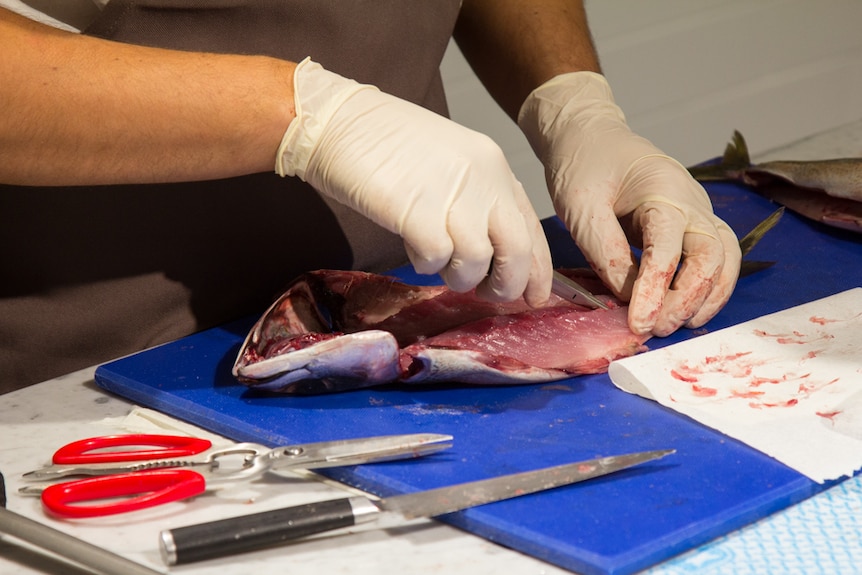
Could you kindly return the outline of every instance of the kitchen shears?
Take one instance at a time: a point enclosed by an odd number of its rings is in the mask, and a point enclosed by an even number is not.
[[[314,469],[370,463],[424,456],[451,447],[453,438],[449,435],[424,433],[358,438],[284,446],[271,449],[255,443],[241,443],[222,448],[214,448],[208,439],[168,435],[138,434],[95,437],[72,442],[60,448],[53,456],[53,464],[24,474],[24,479],[37,481],[61,479],[72,476],[93,476],[47,486],[30,486],[19,489],[22,494],[40,495],[45,509],[58,516],[80,518],[129,512],[199,495],[208,490],[255,479],[272,470]]]

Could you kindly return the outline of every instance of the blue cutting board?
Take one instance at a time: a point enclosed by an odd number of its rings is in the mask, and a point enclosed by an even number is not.
[[[452,450],[423,459],[330,470],[328,476],[383,497],[596,457],[645,450],[676,448],[677,454],[618,474],[555,490],[488,505],[443,517],[444,521],[511,548],[585,575],[634,573],[807,498],[829,485],[820,485],[747,446],[650,401],[617,390],[606,375],[584,376],[555,383],[509,387],[484,387],[454,384],[423,387],[390,387],[323,396],[297,397],[262,395],[236,383],[229,372],[236,353],[254,318],[248,318],[103,365],[96,371],[97,384],[140,405],[156,409],[234,439],[275,445],[382,434],[433,432],[452,434],[456,439]],[[773,268],[740,280],[730,304],[705,328],[714,330],[862,285],[862,237],[825,227],[788,212],[752,253],[749,259],[778,261]],[[742,236],[777,207],[743,187],[725,183],[708,185],[717,212]],[[557,265],[583,265],[583,259],[557,218],[544,221]],[[648,342],[653,349],[696,336],[703,331],[682,330],[667,338]],[[423,279],[402,268],[395,274],[417,282]]]

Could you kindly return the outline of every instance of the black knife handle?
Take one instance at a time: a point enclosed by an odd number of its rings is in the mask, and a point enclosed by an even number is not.
[[[162,557],[168,565],[182,564],[245,552],[286,542],[290,540],[355,524],[353,509],[349,498],[324,501],[285,508],[162,531],[160,541]]]

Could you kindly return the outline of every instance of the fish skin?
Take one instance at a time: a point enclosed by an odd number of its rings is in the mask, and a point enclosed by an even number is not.
[[[720,164],[696,166],[688,168],[693,177],[699,181],[736,180],[750,186],[761,195],[794,211],[803,216],[830,226],[862,233],[862,158],[846,158],[810,161],[772,161],[751,165],[747,144],[739,131],[735,131],[732,142],[728,144]]]
[[[757,185],[757,174],[764,174],[783,179],[797,186],[813,190],[821,190],[831,197],[842,198],[858,202],[862,200],[862,158],[842,158],[838,159],[807,161],[771,161],[753,165],[746,170],[744,175],[753,185]]]
[[[493,380],[488,381],[485,374],[491,370],[482,370],[475,373],[462,369],[460,373],[438,373],[441,368],[423,371],[404,369],[409,375],[401,379],[408,382],[444,381],[454,379],[474,383],[517,383],[553,381],[579,375],[605,372],[610,362],[646,350],[643,344],[649,337],[632,334],[628,327],[626,307],[619,306],[608,310],[584,310],[565,305],[485,318],[446,332],[405,348],[402,353],[402,362],[408,357],[415,361],[429,358],[446,365],[459,359],[448,357],[470,351],[470,360],[477,365],[493,366]],[[526,331],[535,338],[526,343],[522,334]]]
[[[254,325],[240,349],[233,370],[234,377],[250,387],[273,392],[299,394],[327,393],[369,387],[393,382],[412,383],[451,381],[485,384],[510,384],[558,381],[578,374],[605,372],[610,361],[642,351],[649,335],[634,335],[627,326],[627,307],[618,305],[610,310],[590,310],[553,296],[547,307],[535,310],[522,301],[494,303],[478,299],[472,292],[456,293],[443,286],[411,286],[385,276],[352,271],[320,270],[301,276]],[[593,291],[602,284],[589,272],[563,270]]]

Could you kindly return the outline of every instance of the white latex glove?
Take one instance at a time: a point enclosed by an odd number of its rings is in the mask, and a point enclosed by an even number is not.
[[[547,182],[558,216],[566,223],[576,242],[600,278],[624,301],[630,301],[629,324],[633,332],[666,336],[682,326],[699,327],[714,316],[729,299],[738,277],[741,255],[735,233],[715,215],[706,192],[681,165],[629,129],[604,77],[591,72],[578,72],[560,75],[533,91],[522,106],[518,122],[545,168]],[[630,246],[643,249],[639,269]]]
[[[516,180],[500,148],[488,138],[421,107],[327,71],[318,64],[307,60],[298,65],[294,78],[296,117],[288,128],[277,155],[276,170],[281,175],[297,175],[320,192],[352,208],[403,238],[410,261],[419,274],[439,273],[452,290],[465,291],[477,286],[478,296],[495,301],[515,299],[523,295],[530,305],[544,304],[550,293],[552,267],[548,245],[539,221],[521,184]]]

